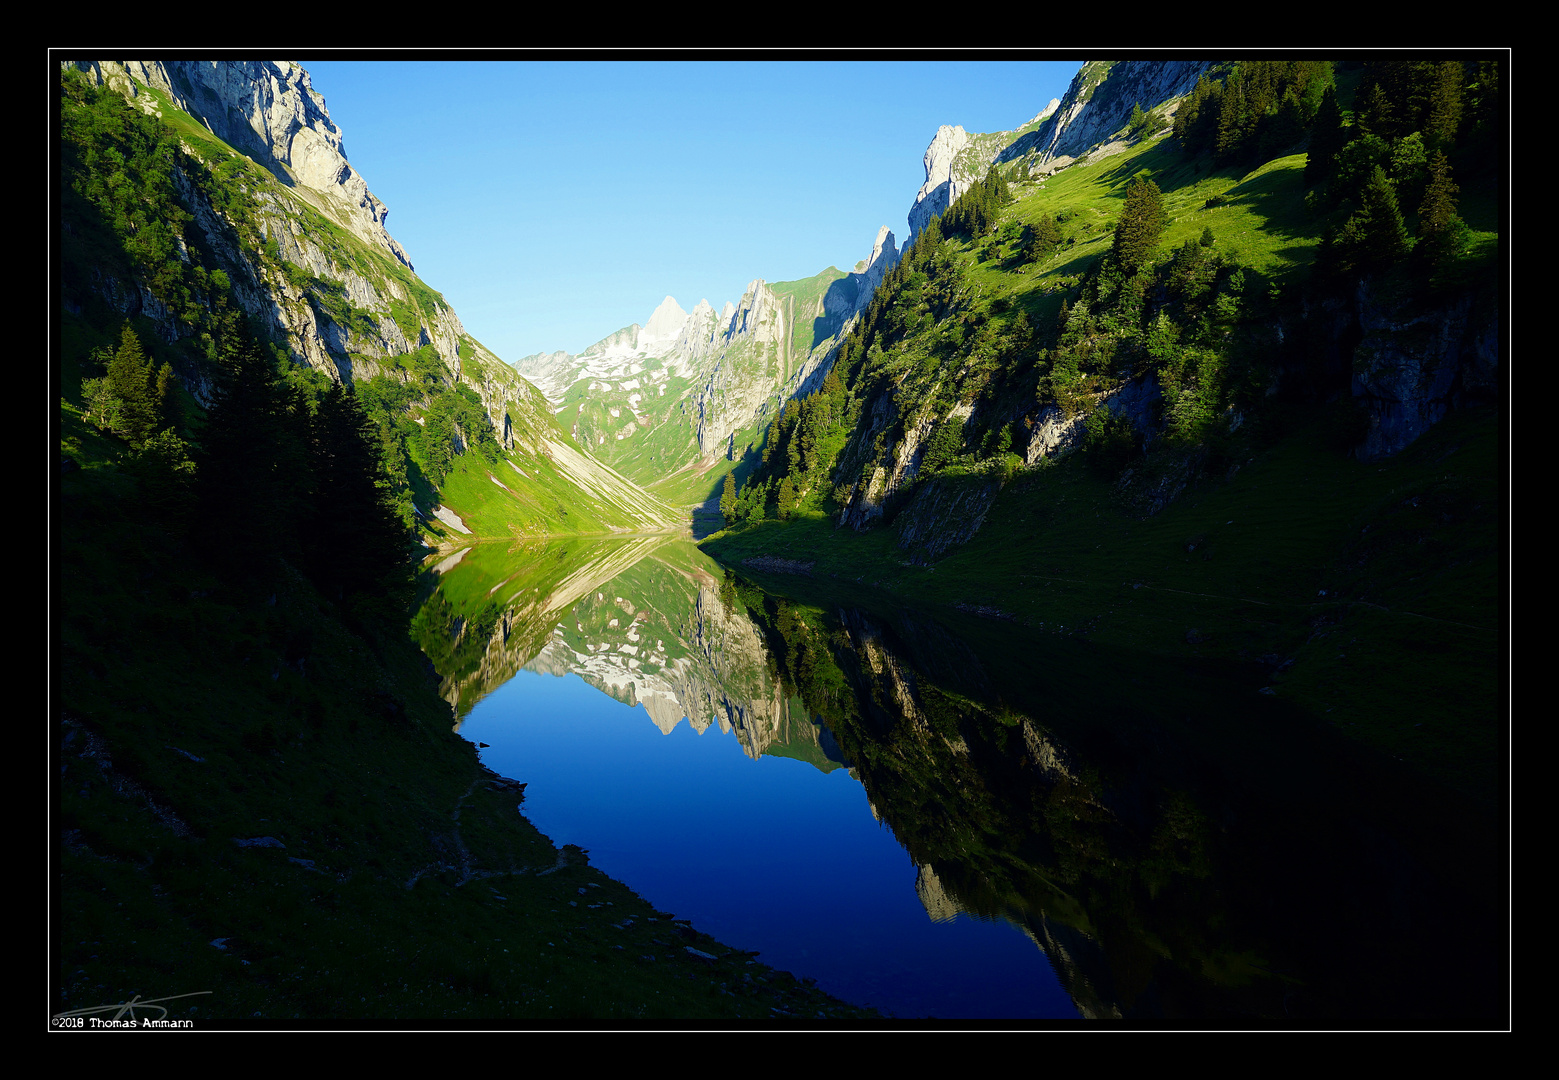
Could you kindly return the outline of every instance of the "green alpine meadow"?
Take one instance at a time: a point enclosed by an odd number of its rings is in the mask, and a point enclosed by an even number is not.
[[[53,363],[58,393],[51,501],[50,1030],[99,1031],[110,1018],[189,1020],[199,1030],[864,1028],[958,1026],[1510,1029],[1509,53],[1086,61],[1054,101],[1014,101],[1011,131],[935,130],[902,238],[883,225],[863,258],[788,281],[755,276],[724,307],[666,299],[585,349],[503,357],[477,339],[396,239],[325,103],[333,88],[293,61],[100,61],[53,53]],[[718,64],[643,69],[673,82]]]

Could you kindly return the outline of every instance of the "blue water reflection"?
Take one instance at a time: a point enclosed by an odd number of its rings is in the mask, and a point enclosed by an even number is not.
[[[1007,922],[978,920],[937,907],[934,882],[917,884],[917,869],[887,827],[876,821],[862,786],[843,767],[829,772],[787,757],[747,757],[735,735],[710,727],[700,735],[685,721],[663,735],[642,707],[624,705],[571,674],[560,677],[523,670],[477,703],[460,727],[464,737],[491,745],[481,753],[489,768],[528,783],[524,813],[554,842],[587,848],[592,863],[654,903],[735,948],[757,951],[765,963],[816,980],[832,994],[903,1017],[982,1018],[1076,1018],[1077,1011],[1036,942]],[[920,895],[927,894],[941,921],[934,921]]]

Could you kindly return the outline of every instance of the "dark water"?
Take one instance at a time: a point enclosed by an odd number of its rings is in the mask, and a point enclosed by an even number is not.
[[[477,548],[444,569],[417,627],[469,739],[490,744],[483,761],[528,785],[525,812],[553,841],[587,848],[593,864],[716,937],[842,996],[901,1017],[1172,1020],[1279,1024],[1496,1022],[1504,1010],[1504,899],[1492,821],[1335,738],[1327,728],[1258,693],[1249,673],[1105,651],[1075,639],[1036,638],[1010,625],[900,608],[795,582],[796,597],[779,596],[724,570],[688,543],[646,540]]]

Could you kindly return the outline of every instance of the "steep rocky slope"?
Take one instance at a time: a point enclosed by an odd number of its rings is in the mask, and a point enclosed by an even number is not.
[[[1303,62],[1100,61],[1083,65],[1065,97],[1019,131],[979,137],[944,126],[925,153],[926,181],[911,212],[917,234],[838,360],[842,386],[827,407],[801,408],[737,496],[739,524],[820,514],[858,531],[889,523],[898,536],[893,558],[927,566],[970,542],[992,513],[1008,480],[1085,446],[1090,470],[1111,480],[1124,509],[1140,518],[1156,515],[1200,479],[1230,478],[1281,430],[1273,410],[1296,405],[1308,422],[1325,421],[1339,450],[1362,462],[1396,454],[1458,406],[1498,400],[1502,381],[1497,174],[1487,161],[1501,133],[1487,120],[1464,126],[1454,168],[1466,179],[1467,214],[1455,260],[1431,272],[1425,259],[1404,257],[1425,219],[1404,164],[1399,257],[1339,276],[1333,238],[1361,225],[1355,190],[1306,182],[1305,119],[1325,96],[1352,91],[1369,66]],[[1216,145],[1170,137],[1168,125],[1190,93],[1221,95],[1220,111],[1201,110],[1228,128]],[[1117,251],[1135,187],[1150,192],[1154,255],[1141,266],[1125,267]],[[1470,95],[1493,80],[1453,61],[1447,73]],[[1272,98],[1240,120],[1246,84]],[[1396,154],[1409,155],[1421,136],[1403,129]],[[949,194],[960,200],[938,217]]]
[[[82,61],[62,63],[117,91],[176,131],[183,156],[173,170],[179,199],[191,218],[178,242],[185,263],[198,247],[204,272],[220,270],[231,284],[232,296],[269,339],[278,354],[335,381],[359,381],[382,375],[407,382],[406,357],[432,347],[443,384],[475,392],[504,452],[547,461],[559,484],[585,489],[603,524],[656,528],[673,520],[674,512],[603,464],[589,460],[557,427],[541,393],[469,334],[445,299],[418,278],[406,253],[384,227],[388,212],[343,155],[342,136],[305,70],[286,61]],[[187,345],[177,368],[181,380],[204,405],[212,402],[212,369],[199,354],[199,327],[148,280],[94,267],[85,286],[66,289],[65,310],[78,314],[89,304],[104,304],[123,318],[145,318],[164,341]],[[457,452],[471,439],[457,437]]]
[[[1031,120],[1013,131],[973,134],[958,126],[941,126],[924,154],[925,180],[910,209],[911,241],[923,230],[927,222],[948,208],[994,165],[1025,161],[1038,173],[1052,173],[1092,154],[1108,152],[1137,105],[1145,109],[1169,105],[1162,115],[1166,120],[1173,115],[1172,101],[1192,90],[1198,76],[1210,69],[1212,62],[1175,60],[1171,61],[1093,61],[1084,63],[1062,99],[1053,99]]]

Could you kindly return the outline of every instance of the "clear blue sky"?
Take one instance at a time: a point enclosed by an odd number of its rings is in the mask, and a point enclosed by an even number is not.
[[[748,281],[803,279],[832,264],[846,271],[869,253],[879,226],[888,225],[901,246],[907,235],[906,213],[924,177],[922,155],[940,124],[959,125],[972,132],[1007,130],[1023,124],[1063,92],[1081,63],[1038,53],[1032,61],[923,62],[710,61],[686,63],[633,60],[601,62],[300,59],[343,134],[348,158],[389,210],[387,225],[428,284],[444,294],[471,334],[509,362],[540,351],[579,351],[622,326],[645,321],[664,296],[673,295],[687,310],[704,297],[716,307],[739,298]]]

